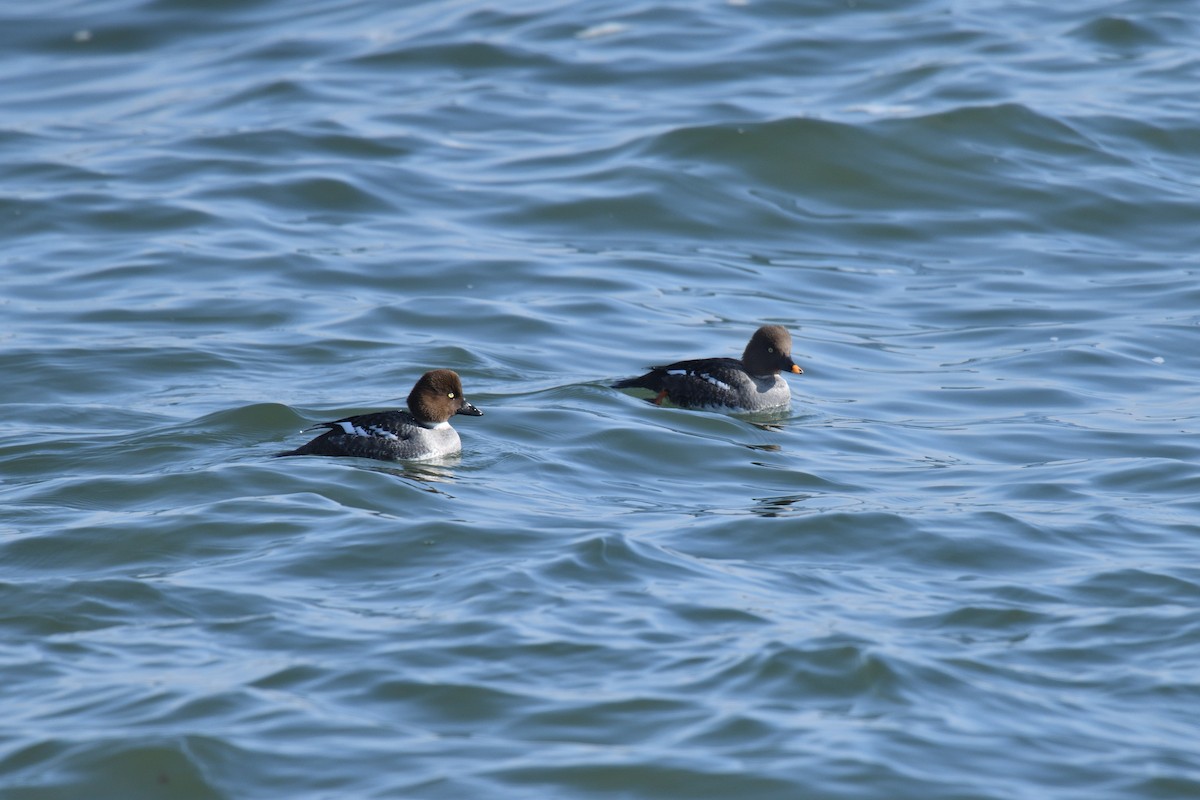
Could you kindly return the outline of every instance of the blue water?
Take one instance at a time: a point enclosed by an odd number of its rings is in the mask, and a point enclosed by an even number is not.
[[[1200,797],[1200,82],[1200,15],[1190,2],[571,2],[57,1],[0,8],[0,410],[0,795],[7,798],[952,798],[956,800]],[[463,454],[429,465],[270,456],[306,441],[311,423],[399,405],[423,371],[456,369],[483,418],[456,417]],[[656,407],[608,385],[668,359],[737,355],[760,323],[785,324],[795,339],[791,411],[763,419]]]

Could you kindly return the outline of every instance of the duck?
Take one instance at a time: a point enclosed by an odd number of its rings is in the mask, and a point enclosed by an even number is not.
[[[296,449],[276,454],[280,456],[320,455],[325,456],[349,456],[391,461],[437,459],[460,452],[461,442],[459,435],[449,422],[453,415],[483,416],[483,412],[466,399],[459,374],[449,369],[437,369],[426,372],[418,379],[407,398],[407,410],[396,409],[351,416],[330,422],[319,423],[308,430],[323,428],[325,432]]]
[[[684,360],[660,366],[654,366],[644,375],[619,381],[612,386],[618,389],[646,389],[656,394],[650,402],[660,406],[668,403],[680,408],[741,413],[763,412],[788,407],[791,401],[790,388],[780,373],[804,374],[802,369],[791,358],[792,337],[784,326],[772,324],[759,327],[749,340],[740,359],[719,357]]]

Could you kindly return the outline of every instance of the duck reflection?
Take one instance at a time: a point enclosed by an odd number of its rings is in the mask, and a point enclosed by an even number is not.
[[[450,467],[460,464],[461,460],[458,456],[441,459],[436,463],[422,462],[400,462],[394,465],[385,465],[381,463],[374,463],[364,468],[383,474],[391,475],[420,490],[449,497],[454,496],[435,484],[451,484],[456,482],[456,475]]]
[[[775,497],[761,498],[756,498],[754,504],[748,509],[752,513],[764,517],[772,518],[790,516],[795,516],[801,513],[808,513],[808,509],[794,507],[811,499],[816,495],[809,494],[796,494]]]

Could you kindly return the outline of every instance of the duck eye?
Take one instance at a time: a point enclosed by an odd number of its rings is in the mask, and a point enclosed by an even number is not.
[[[769,353],[774,353],[775,351],[776,350],[772,347],[769,347],[768,350]]]
[[[447,396],[449,397],[447,398],[453,398],[455,397],[455,393],[453,392],[449,392]]]

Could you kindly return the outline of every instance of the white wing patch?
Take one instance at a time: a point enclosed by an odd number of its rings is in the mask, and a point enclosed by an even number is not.
[[[399,438],[394,432],[378,426],[374,426],[366,430],[366,435],[378,436],[390,440],[398,440]]]
[[[733,391],[731,386],[712,375],[707,373],[697,373],[697,376],[719,389],[727,392],[731,392]]]
[[[702,377],[711,384],[725,391],[732,392],[732,387],[728,384],[710,375],[705,374]]]
[[[667,375],[680,376],[692,375],[700,379],[705,381],[719,389],[728,392],[732,392],[733,388],[728,384],[709,373],[700,371],[696,371],[685,369],[673,369],[664,371]]]
[[[360,427],[348,421],[339,421],[338,424],[346,434],[365,437],[378,437],[390,440],[398,440],[399,438],[394,432],[378,426],[372,426],[368,428]]]

